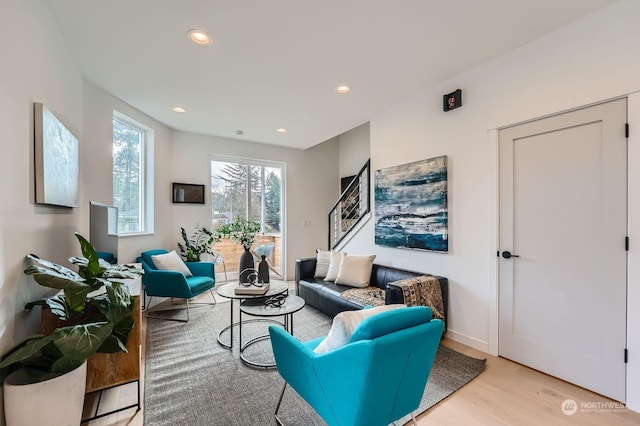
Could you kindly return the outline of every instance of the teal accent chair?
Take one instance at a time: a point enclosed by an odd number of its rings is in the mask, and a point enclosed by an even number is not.
[[[313,352],[323,338],[302,343],[278,326],[269,326],[269,332],[278,370],[285,382],[275,413],[275,420],[282,426],[278,413],[287,383],[331,426],[381,426],[390,424],[409,413],[416,425],[413,413],[420,404],[442,334],[444,324],[440,319],[432,319],[431,309],[424,306],[415,306],[381,312],[363,320],[354,331],[348,344],[323,354]]]
[[[184,262],[194,276],[188,277],[177,271],[156,269],[151,256],[168,253],[163,249],[144,251],[136,260],[141,264],[144,271],[142,278],[142,283],[145,296],[149,296],[149,307],[153,297],[160,297],[184,299],[186,302],[187,320],[157,315],[151,315],[148,308],[144,311],[146,316],[152,318],[167,319],[184,322],[188,322],[190,318],[189,313],[190,300],[209,290],[214,301],[210,303],[190,303],[197,304],[215,305],[216,301],[213,292],[215,284],[215,267],[213,263],[207,262]]]

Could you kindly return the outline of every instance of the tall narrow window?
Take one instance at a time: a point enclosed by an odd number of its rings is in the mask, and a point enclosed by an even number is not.
[[[147,222],[147,218],[145,189],[146,169],[145,165],[147,148],[147,134],[149,130],[142,127],[120,115],[114,115],[113,122],[113,205],[118,207],[118,234],[134,234],[152,232]]]

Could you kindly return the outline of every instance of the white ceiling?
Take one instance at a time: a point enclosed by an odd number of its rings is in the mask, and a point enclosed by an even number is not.
[[[173,129],[304,149],[329,139],[368,121],[372,115],[433,85],[509,51],[611,3],[616,0],[233,0],[47,0],[61,31],[86,79]],[[213,43],[206,47],[195,46],[187,38],[187,31],[193,28],[205,29],[213,36]],[[341,82],[351,85],[351,93],[339,95],[334,90]],[[188,111],[180,115],[171,110],[176,105]],[[284,134],[275,132],[280,126],[289,130]],[[244,136],[236,136],[236,130],[244,130]]]

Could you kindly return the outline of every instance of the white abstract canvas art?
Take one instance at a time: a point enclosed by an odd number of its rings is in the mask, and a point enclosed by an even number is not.
[[[78,140],[42,103],[34,103],[35,145],[35,203],[69,207],[78,207]]]

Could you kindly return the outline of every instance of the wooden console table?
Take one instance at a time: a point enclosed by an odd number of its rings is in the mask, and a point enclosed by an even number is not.
[[[128,284],[130,292],[134,299],[134,325],[130,333],[126,346],[128,352],[104,353],[96,353],[87,359],[87,373],[85,394],[100,392],[137,381],[138,391],[137,403],[98,415],[99,402],[94,416],[86,419],[81,419],[83,423],[135,407],[139,410],[141,398],[140,378],[141,368],[141,326],[140,285],[141,278],[130,280],[121,280]],[[49,334],[56,328],[65,325],[58,318],[51,314],[49,309],[43,307],[41,317],[41,329],[44,334]]]

